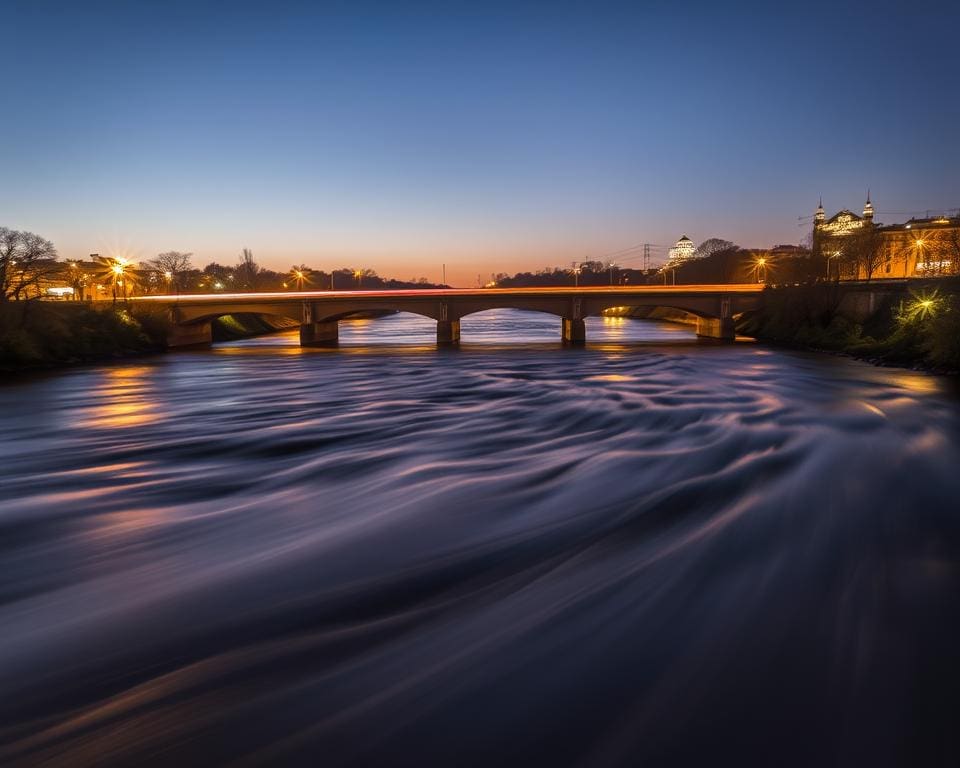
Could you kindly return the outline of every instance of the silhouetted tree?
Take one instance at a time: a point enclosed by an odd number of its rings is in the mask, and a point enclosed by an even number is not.
[[[172,290],[179,292],[187,288],[187,278],[192,268],[191,258],[193,254],[175,251],[169,251],[158,254],[156,258],[149,262],[149,267],[155,271],[158,278]]]
[[[840,254],[840,258],[844,276],[848,279],[860,279],[871,280],[874,274],[882,265],[887,257],[881,234],[875,226],[867,226],[844,237]]]
[[[61,275],[62,265],[58,262],[56,249],[51,242],[31,232],[23,232],[0,227],[0,301],[19,300],[40,297],[45,284]]]
[[[706,258],[717,252],[734,250],[739,247],[731,241],[718,238],[709,238],[699,245],[694,252],[693,258]]]
[[[259,289],[261,282],[260,278],[262,270],[254,258],[252,251],[248,248],[244,248],[234,272],[236,287],[241,290],[254,291]]]

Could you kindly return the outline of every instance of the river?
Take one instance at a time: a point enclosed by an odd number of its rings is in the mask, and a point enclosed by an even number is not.
[[[754,343],[700,344],[686,327],[627,319],[590,319],[586,349],[561,348],[558,319],[505,309],[464,319],[461,349],[435,350],[432,322],[404,315],[341,324],[341,348],[301,350],[293,333],[40,375],[0,385],[0,764],[7,765],[737,765],[956,765],[960,760],[957,696],[960,684],[960,425],[957,393],[945,379],[838,358],[776,350]]]

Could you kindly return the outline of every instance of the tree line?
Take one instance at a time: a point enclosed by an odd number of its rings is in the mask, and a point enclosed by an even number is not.
[[[584,261],[572,267],[555,267],[533,272],[521,272],[511,276],[503,274],[493,276],[489,285],[503,287],[594,286],[627,285],[735,284],[755,282],[771,282],[790,283],[814,281],[822,273],[812,261],[810,249],[796,246],[781,246],[768,250],[745,249],[730,241],[710,237],[696,249],[692,258],[667,263],[661,266],[645,270],[592,260]]]
[[[116,298],[137,294],[276,291],[349,289],[382,290],[444,287],[433,283],[424,277],[402,280],[381,277],[374,270],[347,267],[326,271],[299,264],[283,272],[270,269],[259,264],[250,249],[244,248],[234,264],[209,263],[202,267],[194,266],[194,254],[182,251],[166,251],[149,260],[135,263],[120,257],[96,257],[93,263],[76,260],[61,260],[52,242],[34,233],[0,227],[0,301],[5,302],[42,298],[52,286],[70,286],[75,297],[105,293]]]
[[[380,277],[375,270],[346,267],[327,271],[304,264],[292,265],[288,271],[277,271],[261,266],[250,249],[243,248],[236,263],[231,265],[212,262],[199,269],[192,264],[193,254],[179,251],[168,251],[141,265],[138,270],[140,282],[139,288],[142,293],[161,293],[171,291],[179,293],[201,293],[225,291],[247,292],[309,290],[343,290],[359,288],[370,290],[432,288],[443,287],[423,277],[403,280]]]

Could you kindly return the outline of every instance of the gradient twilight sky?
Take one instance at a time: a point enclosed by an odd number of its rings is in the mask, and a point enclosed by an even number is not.
[[[261,263],[281,270],[301,261],[317,268],[364,265],[388,276],[438,279],[444,261],[449,283],[473,286],[478,275],[557,265],[645,242],[670,245],[684,232],[697,242],[714,235],[757,247],[800,241],[809,229],[796,218],[812,213],[821,192],[829,215],[841,206],[859,210],[869,186],[880,222],[904,221],[910,212],[960,207],[960,2],[542,2],[60,2],[1,0],[0,81],[5,107],[0,124],[0,224],[52,238],[65,258],[121,250],[140,260],[170,249],[193,251],[195,264],[233,263],[242,247],[251,247]]]

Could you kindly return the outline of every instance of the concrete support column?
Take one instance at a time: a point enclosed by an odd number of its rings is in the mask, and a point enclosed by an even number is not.
[[[581,345],[585,343],[586,338],[585,329],[585,321],[582,319],[577,319],[564,317],[562,320],[562,338],[564,343],[569,344]]]
[[[301,324],[300,329],[300,342],[301,346],[336,346],[338,343],[338,320],[318,322],[309,322]]]
[[[696,332],[698,337],[708,338],[731,341],[735,339],[735,327],[734,320],[729,317],[724,318],[698,318]]]
[[[168,330],[166,338],[166,346],[170,348],[211,346],[212,342],[211,322],[203,322],[194,324],[173,324]]]
[[[437,320],[437,344],[442,345],[457,344],[460,340],[460,320]]]

